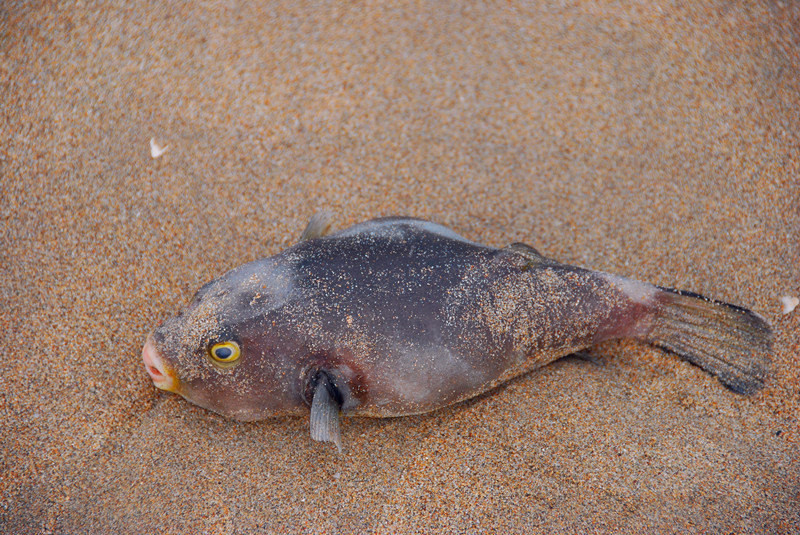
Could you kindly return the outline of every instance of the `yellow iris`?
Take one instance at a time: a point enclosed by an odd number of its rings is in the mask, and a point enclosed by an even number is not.
[[[238,360],[241,355],[241,351],[237,342],[233,341],[226,341],[224,342],[219,342],[212,345],[209,349],[209,356],[215,361],[221,364],[230,364]]]

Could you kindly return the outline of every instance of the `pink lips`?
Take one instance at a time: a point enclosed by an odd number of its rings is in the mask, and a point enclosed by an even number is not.
[[[142,351],[142,357],[145,369],[157,388],[168,391],[175,391],[177,382],[173,374],[164,363],[154,346],[152,339],[148,337],[147,341]]]

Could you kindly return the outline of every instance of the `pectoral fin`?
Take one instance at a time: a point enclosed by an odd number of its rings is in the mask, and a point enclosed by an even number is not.
[[[331,231],[333,216],[330,211],[322,211],[314,214],[309,221],[298,242],[300,242],[321,237],[326,235]]]
[[[317,378],[310,413],[310,432],[312,440],[327,442],[333,442],[341,454],[340,407],[334,394],[334,387],[326,373],[320,373]]]

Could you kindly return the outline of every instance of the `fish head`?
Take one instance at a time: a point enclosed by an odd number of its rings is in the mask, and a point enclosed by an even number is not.
[[[159,325],[148,337],[142,351],[142,357],[145,369],[157,388],[178,394],[198,405],[228,417],[243,420],[253,420],[273,415],[292,413],[304,404],[299,382],[290,379],[300,374],[287,356],[285,340],[273,326],[289,298],[291,283],[286,270],[279,269],[267,259],[242,266],[203,286],[183,311]]]

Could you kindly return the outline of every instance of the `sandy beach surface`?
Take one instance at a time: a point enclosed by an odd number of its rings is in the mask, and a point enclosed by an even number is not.
[[[3,252],[0,309],[3,361],[0,383],[0,533],[797,533],[800,515],[800,309],[782,315],[780,297],[800,294],[800,3],[785,0],[757,2],[436,2],[7,2],[0,5],[0,240]],[[277,252],[296,240],[312,213],[332,210],[338,229],[378,215],[411,215],[446,224],[470,239],[497,246],[523,240],[555,259],[707,295],[751,308],[769,319],[776,331],[772,379],[757,396],[736,396],[699,369],[659,350],[633,342],[610,342],[591,350],[599,364],[568,358],[470,401],[427,415],[387,420],[345,419],[344,452],[310,441],[306,417],[237,424],[154,388],[141,365],[141,347],[149,330],[182,307],[199,286],[239,264]],[[151,158],[150,138],[167,151]]]

